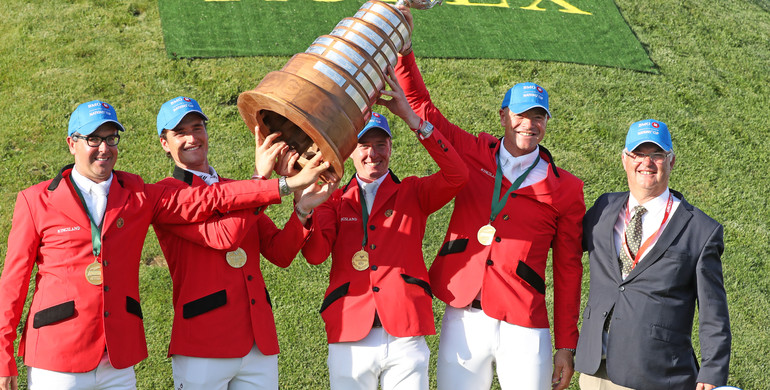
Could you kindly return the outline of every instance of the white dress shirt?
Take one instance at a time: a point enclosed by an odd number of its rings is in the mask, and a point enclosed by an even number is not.
[[[106,208],[106,204],[110,186],[113,179],[112,172],[108,179],[100,183],[96,183],[78,172],[77,167],[71,170],[71,177],[73,184],[78,186],[85,202],[90,215],[98,226],[101,226]]]
[[[367,212],[371,214],[372,205],[373,205],[376,193],[380,185],[386,178],[387,174],[384,175],[374,181],[370,183],[363,182],[356,173],[356,180],[363,190],[367,207]]]
[[[502,143],[499,150],[500,165],[503,172],[503,176],[512,183],[530,167],[539,154],[539,146],[537,146],[533,152],[514,158]],[[542,157],[538,163],[528,175],[519,188],[527,187],[540,181],[547,177],[548,164]]]

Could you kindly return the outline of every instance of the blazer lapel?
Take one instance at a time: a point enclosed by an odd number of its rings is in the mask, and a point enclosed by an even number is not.
[[[641,260],[635,268],[631,272],[625,281],[628,282],[642,272],[661,258],[663,254],[671,245],[673,241],[682,231],[692,217],[692,206],[686,202],[684,198],[680,193],[672,191],[674,195],[681,199],[681,203],[677,208],[676,212],[670,217],[671,219],[658,239],[647,254]]]
[[[124,188],[118,173],[114,172],[113,175],[113,180],[110,186],[110,190],[108,196],[104,219],[102,226],[102,236],[104,236],[105,232],[115,225],[115,223],[126,204],[129,196],[129,191]]]
[[[387,200],[397,192],[398,187],[397,184],[401,182],[390,170],[387,177],[382,182],[377,190],[374,202],[371,208],[370,215],[375,215],[382,206]]]
[[[601,216],[594,231],[604,235],[603,239],[598,240],[608,242],[609,257],[612,261],[611,268],[617,271],[613,274],[621,281],[622,274],[618,260],[618,248],[615,247],[614,228],[623,206],[627,204],[630,194],[626,192],[612,200],[605,209],[606,210]]]
[[[52,207],[75,222],[86,230],[90,230],[91,226],[89,218],[83,205],[73,187],[71,180],[69,171],[65,172],[63,170],[55,180],[56,184],[54,187],[53,183],[48,189],[51,193],[48,201]]]

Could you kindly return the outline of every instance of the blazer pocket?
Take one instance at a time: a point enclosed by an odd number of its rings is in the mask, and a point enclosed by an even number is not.
[[[138,303],[140,302],[129,296],[127,296],[126,299],[126,311],[137,316],[141,319],[143,319],[143,315],[140,303]]]
[[[74,300],[56,305],[39,311],[34,315],[33,324],[33,328],[37,329],[50,324],[67,319],[74,316]]]
[[[651,337],[653,338],[667,343],[681,345],[690,345],[690,337],[686,334],[677,331],[658,325],[653,324],[651,327]]]
[[[427,295],[429,295],[432,299],[433,295],[429,283],[425,281],[415,277],[410,276],[405,274],[401,274],[401,276],[407,284],[414,284],[418,286],[423,288]]]
[[[516,270],[516,274],[523,280],[531,286],[538,292],[541,294],[545,294],[545,283],[542,277],[539,276],[532,268],[522,261],[520,260],[517,266]]]
[[[449,241],[443,244],[439,252],[438,256],[443,256],[451,254],[458,253],[465,251],[469,240],[467,237],[462,239],[457,239]]]
[[[205,313],[225,305],[227,302],[226,290],[224,289],[184,304],[183,307],[183,318],[188,319]]]
[[[350,282],[348,282],[336,288],[325,297],[323,301],[319,312],[324,312],[332,303],[348,294]]]

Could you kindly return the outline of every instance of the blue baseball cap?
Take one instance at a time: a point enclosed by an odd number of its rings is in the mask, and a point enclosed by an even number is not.
[[[120,131],[126,131],[122,124],[118,122],[117,116],[113,107],[107,103],[99,100],[93,100],[79,105],[73,112],[70,117],[68,128],[68,137],[77,132],[82,135],[89,135],[93,132],[100,126],[105,123],[110,122],[115,123]]]
[[[157,116],[157,127],[158,135],[160,136],[164,129],[174,129],[185,116],[190,113],[196,113],[202,116],[205,121],[209,120],[207,116],[203,113],[201,108],[197,101],[188,97],[180,96],[163,103]]]
[[[509,108],[514,114],[520,114],[530,109],[538,107],[542,108],[546,111],[549,118],[552,116],[549,110],[549,101],[548,94],[545,89],[534,83],[530,82],[516,84],[506,92],[505,96],[502,102],[501,109]]]
[[[380,114],[376,112],[372,112],[372,116],[366,126],[358,134],[357,138],[359,139],[363,137],[369,130],[374,129],[378,129],[382,130],[387,133],[388,137],[392,137],[391,132],[386,118]]]
[[[660,121],[652,119],[646,119],[632,124],[629,128],[625,143],[625,150],[632,151],[640,145],[644,143],[650,142],[657,145],[667,152],[671,151],[673,147],[670,133],[666,124]]]

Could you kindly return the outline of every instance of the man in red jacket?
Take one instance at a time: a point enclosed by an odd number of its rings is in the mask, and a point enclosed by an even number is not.
[[[30,389],[136,389],[133,365],[146,357],[147,353],[138,288],[140,256],[147,230],[151,223],[180,224],[203,221],[215,214],[244,209],[251,209],[280,201],[278,182],[253,180],[224,183],[208,187],[177,189],[144,183],[138,175],[113,170],[118,156],[119,131],[125,131],[111,105],[97,100],[79,105],[70,118],[67,143],[76,163],[64,168],[56,178],[33,186],[20,192],[17,198],[0,285],[0,390],[17,389],[17,369],[14,357],[14,341],[23,310],[33,268],[37,265],[34,294],[19,346],[19,355],[24,357]],[[297,190],[312,184],[329,165],[323,164],[314,169],[311,175],[297,175],[287,184]]]
[[[540,145],[550,116],[547,91],[533,83],[518,83],[506,93],[499,114],[504,136],[500,138],[486,133],[471,135],[447,120],[432,102],[410,48],[406,48],[396,68],[396,73],[412,108],[423,118],[432,122],[455,147],[469,168],[469,182],[458,194],[444,243],[430,269],[430,282],[436,296],[447,304],[442,324],[438,363],[438,385],[440,389],[489,389],[493,377],[492,366],[496,365],[499,382],[504,389],[531,390],[564,389],[568,386],[573,373],[573,356],[578,337],[577,325],[582,273],[581,223],[585,210],[581,180],[556,166],[550,152]],[[552,249],[555,352],[552,366],[549,324],[545,301],[545,272],[549,249]]]
[[[309,264],[320,264],[332,255],[330,282],[321,309],[329,345],[328,361],[331,390],[376,390],[379,384],[383,390],[402,389],[428,389],[429,351],[423,336],[435,334],[431,289],[422,251],[422,242],[428,216],[449,202],[466,182],[468,173],[460,157],[448,141],[412,111],[394,77],[387,80],[393,91],[382,91],[393,98],[388,101],[377,101],[406,122],[439,166],[440,171],[427,177],[410,177],[400,180],[388,169],[391,152],[391,133],[386,119],[375,112],[368,124],[358,135],[358,144],[351,156],[357,173],[345,187],[335,192],[330,199],[317,208],[313,217],[315,230],[302,250]]]
[[[248,210],[229,214],[217,219],[214,229],[204,229],[206,225],[155,224],[154,227],[169,267],[173,282],[174,319],[169,350],[172,362],[175,389],[200,390],[235,388],[262,389],[278,389],[278,342],[270,298],[260,268],[260,254],[275,265],[285,268],[291,264],[310,232],[304,225],[312,226],[308,221],[310,211],[328,198],[337,183],[328,183],[323,186],[313,185],[305,193],[295,192],[295,209],[282,231],[261,211]],[[164,103],[158,113],[157,128],[161,145],[176,164],[172,176],[158,183],[174,188],[201,187],[231,180],[219,176],[208,160],[208,118],[194,99],[179,96]],[[256,166],[257,176],[265,180],[270,177],[277,159],[288,160],[288,146],[282,142],[273,142],[279,133],[272,133],[263,143],[258,141]]]

